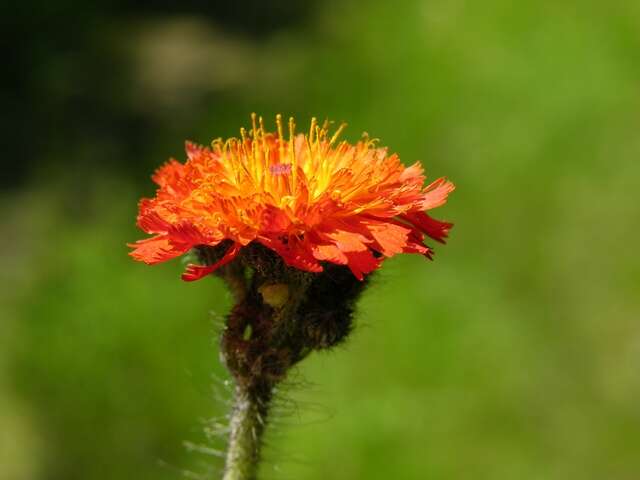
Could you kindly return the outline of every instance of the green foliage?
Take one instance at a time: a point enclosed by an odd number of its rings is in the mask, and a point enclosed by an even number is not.
[[[296,114],[300,125],[312,115],[348,121],[351,139],[365,130],[410,162],[422,159],[430,177],[448,175],[459,187],[438,215],[456,223],[448,245],[438,248],[434,263],[410,255],[387,262],[362,299],[353,336],[342,348],[305,359],[291,383],[304,379],[314,386],[291,387],[281,398],[294,397],[295,409],[284,403],[269,433],[264,478],[331,479],[633,479],[640,470],[637,366],[640,359],[640,262],[635,252],[640,232],[640,205],[636,186],[640,173],[640,137],[637,128],[640,37],[636,36],[640,11],[634,3],[564,2],[424,2],[402,0],[340,4],[324,10],[309,28],[281,33],[236,58],[248,78],[226,86],[194,130],[203,144],[248,122],[248,112]],[[183,441],[206,444],[200,420],[225,414],[227,406],[214,395],[225,375],[216,355],[219,320],[231,303],[217,278],[188,283],[179,281],[180,261],[151,268],[130,261],[124,243],[141,237],[133,225],[139,193],[133,182],[99,170],[79,179],[72,172],[50,175],[2,198],[3,233],[0,355],[0,479],[99,480],[133,478],[180,479],[180,471],[202,472],[221,467],[221,459],[184,449]]]

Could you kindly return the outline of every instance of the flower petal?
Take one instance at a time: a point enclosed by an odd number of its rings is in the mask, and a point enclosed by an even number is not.
[[[445,243],[445,238],[447,238],[449,230],[452,228],[453,224],[451,223],[439,221],[434,219],[424,212],[410,212],[400,216],[400,218],[407,221],[413,225],[419,230],[440,243]]]
[[[270,205],[268,205],[262,213],[261,230],[268,233],[278,232],[282,233],[287,231],[291,225],[291,221],[287,215],[282,210]]]
[[[334,244],[317,244],[313,246],[313,254],[315,258],[321,261],[326,261],[337,264],[346,264],[348,260],[347,256]]]
[[[369,273],[376,269],[380,266],[381,259],[376,259],[370,251],[366,250],[367,251],[351,252],[344,252],[348,259],[348,266],[356,278],[361,281],[364,279],[364,275]]]
[[[183,281],[193,281],[198,280],[211,273],[217,269],[233,260],[237,255],[240,250],[241,245],[235,242],[227,251],[223,257],[217,262],[211,265],[204,266],[200,265],[189,264],[181,277]]]
[[[280,238],[267,237],[263,236],[257,239],[259,242],[278,253],[287,265],[307,271],[314,272],[319,272],[323,270],[322,266],[318,262],[312,253],[308,242],[304,242],[300,240],[292,234],[291,236]]]
[[[376,243],[379,248],[374,248],[387,257],[403,252],[407,244],[407,239],[411,228],[404,227],[393,223],[371,220],[369,220],[365,223]]]
[[[174,159],[170,159],[169,161],[159,168],[156,171],[152,176],[152,180],[161,187],[164,187],[175,183],[184,176],[184,165],[178,162]]]
[[[446,178],[442,177],[433,182],[425,188],[422,200],[421,207],[423,210],[427,210],[435,208],[445,204],[448,196],[455,188],[454,184],[448,181]]]
[[[175,247],[164,234],[141,240],[127,245],[135,249],[128,254],[135,259],[151,265],[165,261],[181,255],[188,250]]]

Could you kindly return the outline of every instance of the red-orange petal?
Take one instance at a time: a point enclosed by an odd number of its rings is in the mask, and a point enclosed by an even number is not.
[[[204,266],[200,265],[189,264],[181,277],[183,281],[193,281],[198,280],[211,273],[233,260],[237,255],[242,245],[235,243],[230,247],[222,258],[217,262],[211,265]]]
[[[186,249],[176,248],[169,240],[166,236],[160,235],[128,244],[128,246],[135,249],[128,254],[135,259],[151,265],[165,261],[176,257],[185,253]]]
[[[259,242],[278,253],[287,265],[303,270],[313,272],[321,272],[323,268],[314,257],[308,245],[299,240],[297,237],[292,235],[288,237],[278,238],[267,237],[263,236],[258,239]]]
[[[428,236],[441,243],[445,243],[445,239],[447,238],[449,230],[452,228],[453,224],[451,223],[439,221],[434,219],[424,212],[410,212],[399,217],[409,222]]]
[[[421,207],[424,210],[429,210],[441,206],[445,204],[448,196],[455,188],[454,184],[443,177],[436,180],[426,187],[423,193],[423,197]]]
[[[370,251],[366,250],[367,251],[349,252],[344,252],[348,259],[348,266],[356,278],[362,281],[365,275],[371,272],[379,267],[381,259],[376,259]]]

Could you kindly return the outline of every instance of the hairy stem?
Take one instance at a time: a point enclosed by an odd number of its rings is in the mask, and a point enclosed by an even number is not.
[[[238,385],[235,390],[234,404],[230,421],[230,435],[223,480],[255,480],[260,454],[262,439],[270,397],[270,393],[252,391]]]

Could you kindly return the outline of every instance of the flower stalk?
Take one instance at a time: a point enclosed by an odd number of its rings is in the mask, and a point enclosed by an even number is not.
[[[356,279],[345,266],[329,266],[326,274],[312,274],[287,266],[278,255],[258,244],[248,246],[233,263],[217,271],[216,275],[224,279],[233,293],[236,303],[227,318],[226,326],[221,338],[221,357],[235,381],[233,410],[230,415],[230,430],[224,480],[255,480],[262,446],[262,436],[266,428],[270,404],[274,389],[286,376],[290,369],[314,350],[329,348],[342,341],[350,332],[353,304],[367,283]],[[198,253],[202,263],[206,265],[214,263],[226,253],[222,250],[199,248]]]
[[[234,398],[234,403],[230,418],[230,433],[223,480],[255,480],[259,463],[262,443],[262,437],[266,423],[270,400],[270,394],[249,391],[240,386],[236,386]]]

